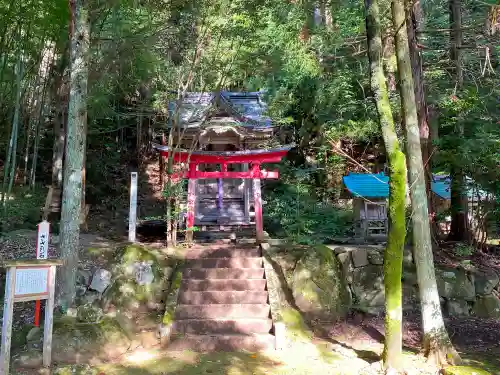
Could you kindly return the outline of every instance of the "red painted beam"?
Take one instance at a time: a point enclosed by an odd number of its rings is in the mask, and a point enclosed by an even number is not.
[[[279,171],[266,171],[262,170],[257,172],[250,170],[251,171],[233,172],[215,171],[211,172],[201,171],[188,171],[180,173],[175,173],[170,177],[175,180],[180,178],[199,179],[214,179],[221,178],[225,179],[230,178],[234,178],[251,179],[255,178],[262,179],[279,179]]]
[[[240,164],[256,162],[265,163],[275,163],[280,162],[282,158],[286,156],[286,151],[280,151],[280,152],[265,154],[255,154],[227,156],[221,155],[201,155],[193,154],[190,156],[186,153],[175,153],[173,158],[175,163],[183,163],[187,162],[197,164]],[[160,151],[161,155],[168,158],[169,152],[167,151]]]

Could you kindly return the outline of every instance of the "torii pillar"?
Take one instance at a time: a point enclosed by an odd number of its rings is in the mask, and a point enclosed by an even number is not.
[[[263,219],[262,203],[261,188],[261,181],[260,176],[261,172],[260,167],[260,163],[252,163],[252,169],[253,181],[252,179],[253,187],[254,206],[256,229],[256,238],[258,244],[264,242]]]

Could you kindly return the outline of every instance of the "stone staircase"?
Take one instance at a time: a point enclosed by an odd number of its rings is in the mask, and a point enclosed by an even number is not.
[[[256,245],[251,246],[220,244],[199,245],[187,251],[185,267],[172,329],[171,343],[167,346],[171,350],[216,351],[235,351],[239,350],[258,351],[274,348],[275,344],[274,336],[272,335],[273,323],[270,317],[270,308],[261,252]]]

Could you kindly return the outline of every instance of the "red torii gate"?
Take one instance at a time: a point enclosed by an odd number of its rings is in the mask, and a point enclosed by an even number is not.
[[[179,150],[175,149],[172,151],[167,146],[156,144],[152,146],[159,151],[161,155],[167,158],[171,152],[173,153],[173,161],[177,163],[185,163],[189,165],[188,170],[172,175],[173,179],[188,178],[187,221],[187,239],[192,240],[193,233],[190,229],[194,227],[194,214],[196,197],[195,184],[195,179],[232,179],[230,178],[252,179],[257,239],[259,243],[264,240],[263,231],[262,205],[261,188],[261,179],[278,179],[279,175],[278,171],[267,171],[261,168],[261,164],[266,163],[276,163],[281,161],[286,155],[293,145],[284,146],[280,148],[264,150],[251,150],[224,152]],[[246,171],[237,172],[227,171],[228,164],[250,164],[251,167]],[[198,164],[221,164],[221,171],[198,171]]]

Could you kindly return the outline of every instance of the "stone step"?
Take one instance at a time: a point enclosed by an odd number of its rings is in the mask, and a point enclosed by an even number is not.
[[[183,278],[188,279],[199,279],[203,280],[208,279],[264,279],[264,268],[247,268],[249,269],[241,268],[189,268],[184,270]]]
[[[185,319],[205,319],[250,318],[269,318],[270,308],[269,304],[224,304],[202,305],[193,305],[179,304],[176,309],[175,316],[176,320]]]
[[[176,320],[173,325],[173,333],[188,334],[246,334],[259,333],[266,334],[270,332],[272,328],[272,319],[257,319],[247,318],[245,319],[196,319]]]
[[[239,351],[244,350],[254,352],[273,349],[275,346],[275,340],[274,336],[269,334],[259,335],[241,335],[237,334],[233,335],[198,335],[189,334],[176,337],[174,337],[172,341],[168,346],[168,351],[180,351],[191,350],[197,352],[226,351]]]
[[[248,291],[264,291],[266,287],[266,279],[219,279],[203,280],[183,279],[181,286],[181,291]]]
[[[208,304],[263,304],[267,303],[268,297],[267,291],[248,291],[250,290],[242,291],[180,291],[178,303],[183,304],[193,304],[197,305]]]
[[[263,268],[263,261],[261,257],[233,257],[231,258],[214,258],[196,259],[186,260],[186,267],[191,268]]]
[[[185,254],[185,259],[192,259],[215,258],[224,258],[257,257],[261,257],[260,249],[256,246],[245,248],[230,246],[224,247],[219,245],[219,246],[210,247],[208,246],[204,248],[200,247],[195,247],[186,251]]]

